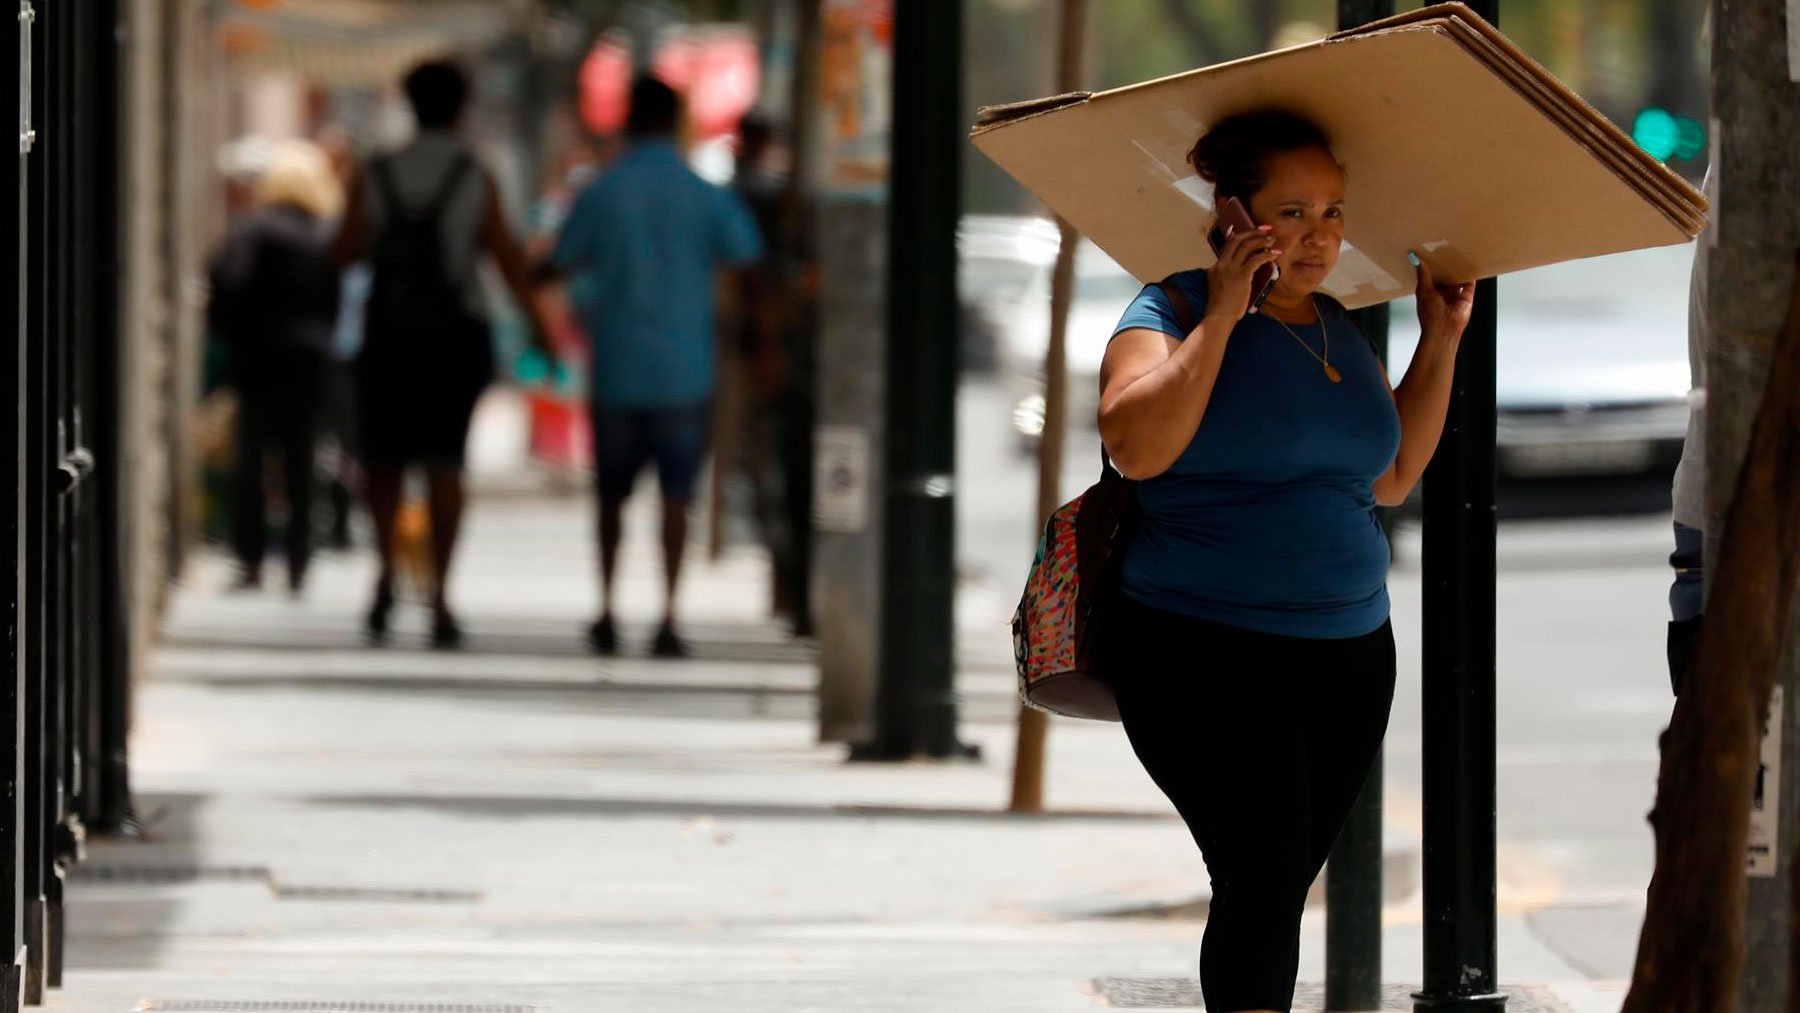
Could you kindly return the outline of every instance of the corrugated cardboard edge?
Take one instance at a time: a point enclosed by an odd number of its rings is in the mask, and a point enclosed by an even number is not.
[[[1496,62],[1473,52],[1496,76],[1533,104],[1564,132],[1691,235],[1697,234],[1705,223],[1704,199],[1697,205],[1691,198],[1694,192],[1685,186],[1685,181],[1656,162],[1629,140],[1620,143],[1609,123],[1572,106],[1567,91],[1543,80],[1507,58],[1503,49],[1486,36],[1460,24],[1450,34],[1461,37],[1464,47],[1479,46],[1489,55],[1498,54],[1503,62]]]
[[[1450,17],[1420,18],[1417,12],[1395,18],[1391,28],[1340,33],[1323,41],[1320,46],[1344,45],[1401,33],[1430,29],[1461,48],[1469,57],[1565,133],[1567,137],[1691,238],[1705,226],[1704,199],[1698,207],[1690,198],[1695,192],[1677,175],[1648,156],[1599,113],[1588,106],[1539,66],[1536,72],[1523,65],[1531,59],[1515,48],[1495,44],[1505,38],[1482,21],[1474,20],[1488,30],[1482,31],[1469,22]],[[1424,10],[1463,9],[1461,4],[1446,4]]]
[[[1334,41],[1411,25],[1424,21],[1450,17],[1461,17],[1493,27],[1465,4],[1453,1],[1423,6],[1415,10],[1403,12],[1330,34],[1324,41]]]
[[[978,120],[971,132],[972,138],[994,128],[1085,103],[1095,96],[1093,92],[1079,91],[1017,102],[977,107]]]
[[[1691,205],[1703,214],[1710,206],[1704,194],[1677,173],[1642,150],[1625,131],[1576,93],[1495,26],[1481,17],[1465,4],[1453,0],[1402,13],[1329,35],[1325,42],[1344,41],[1380,32],[1418,27],[1421,23],[1441,19],[1457,19],[1497,47],[1521,69],[1549,88],[1578,115],[1609,136],[1625,155],[1654,176],[1675,202]]]
[[[1099,102],[1171,82],[1217,74],[1240,65],[1279,58],[1316,48],[1324,43],[1320,40],[1180,72],[1099,92],[1080,91],[1009,103],[977,107],[977,123],[971,128],[970,137],[974,139],[999,128],[1088,103]],[[1448,34],[1442,26],[1426,25],[1413,28]]]

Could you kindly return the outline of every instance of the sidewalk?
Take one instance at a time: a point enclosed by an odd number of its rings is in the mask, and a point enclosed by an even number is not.
[[[133,761],[138,804],[154,828],[146,843],[97,842],[71,886],[68,976],[48,1008],[91,1013],[137,1009],[281,1009],[468,1010],[1035,1011],[1198,1007],[1193,975],[1205,876],[1182,827],[1136,764],[1116,726],[1058,721],[1050,737],[1050,816],[1005,816],[1015,702],[1005,656],[1003,595],[972,586],[959,603],[965,738],[982,746],[983,763],[846,765],[843,748],[814,742],[811,648],[785,640],[764,617],[764,565],[753,552],[695,564],[684,598],[698,658],[678,663],[587,657],[579,636],[596,603],[586,507],[580,500],[477,502],[455,592],[471,637],[465,653],[424,652],[422,610],[408,607],[387,650],[361,647],[356,628],[371,576],[362,556],[321,559],[306,600],[224,595],[230,572],[222,559],[201,559],[176,597],[154,674],[140,689]],[[627,647],[641,651],[655,617],[659,574],[648,513],[629,517],[623,616]],[[1507,981],[1581,982],[1580,969],[1540,944],[1519,913],[1502,921]],[[1416,895],[1393,896],[1386,928],[1388,980],[1418,981],[1421,928]],[[1618,986],[1566,984],[1514,990],[1513,1010],[1616,1011]],[[1322,918],[1307,919],[1302,980],[1322,978]],[[1399,833],[1397,872],[1413,848]]]

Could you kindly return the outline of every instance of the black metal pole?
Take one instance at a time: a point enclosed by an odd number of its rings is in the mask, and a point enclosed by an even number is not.
[[[1329,1011],[1371,1010],[1380,1007],[1382,978],[1383,818],[1383,755],[1378,752],[1362,790],[1333,849],[1326,874],[1327,899],[1325,1009]],[[1371,340],[1384,364],[1387,359],[1389,313],[1386,304],[1353,312],[1352,317],[1361,332]],[[1340,2],[1340,19],[1348,7],[1385,7],[1391,14],[1391,2],[1358,5]],[[1356,24],[1375,19],[1371,15]],[[1345,28],[1352,23],[1340,20]]]
[[[29,369],[26,354],[30,325],[31,290],[40,266],[30,237],[30,151],[35,145],[32,124],[38,121],[38,88],[34,74],[41,45],[34,8],[28,4],[20,13],[21,53],[33,69],[22,75],[28,94],[21,97],[28,119],[21,127],[21,144],[17,166],[18,213],[16,237],[16,339],[13,352],[6,356],[5,383],[16,399],[6,426],[11,445],[6,466],[14,493],[4,552],[12,575],[6,605],[8,671],[3,675],[4,728],[0,730],[0,807],[0,927],[0,1003],[10,1008],[20,997],[27,897],[25,893],[26,847],[30,813],[25,803],[25,780],[28,776],[26,722],[31,704],[24,659],[25,618],[28,600],[25,578],[24,529],[27,502],[25,478],[29,461],[26,415]]]
[[[886,509],[882,548],[883,573],[876,739],[856,754],[863,758],[949,757],[967,752],[957,739],[957,708],[953,685],[955,402],[957,372],[956,231],[960,208],[960,166],[965,123],[961,100],[961,0],[910,0],[895,5],[892,158],[889,211],[888,390],[886,413]]]
[[[1491,279],[1477,284],[1474,314],[1462,340],[1454,392],[1442,445],[1426,476],[1424,515],[1423,713],[1425,988],[1416,995],[1415,1011],[1505,1009],[1505,997],[1497,993],[1496,961],[1495,574],[1495,283]]]
[[[1381,1006],[1382,963],[1383,831],[1383,755],[1378,753],[1362,790],[1331,853],[1326,875],[1327,899],[1325,1009],[1329,1011],[1372,1010]],[[1339,29],[1357,27],[1394,14],[1393,0],[1338,0],[1337,11]],[[1382,304],[1353,312],[1353,322],[1374,345],[1381,362],[1387,363],[1389,319],[1388,305]]]
[[[1498,992],[1496,880],[1495,353],[1497,283],[1490,279],[1477,284],[1473,315],[1460,347],[1454,390],[1442,442],[1425,476],[1423,653],[1424,984],[1415,998],[1415,1012],[1505,1010],[1506,997]],[[1498,25],[1499,0],[1471,0],[1471,8]]]
[[[815,535],[812,513],[814,484],[820,320],[816,288],[801,279],[817,276],[818,255],[815,231],[817,196],[812,186],[816,153],[813,141],[816,121],[810,110],[817,88],[820,58],[820,0],[797,0],[790,105],[787,114],[791,160],[782,213],[783,282],[797,309],[786,333],[789,367],[781,441],[784,469],[786,518],[792,544],[787,573],[782,575],[792,613],[792,633],[800,638],[816,635],[812,581]]]
[[[97,94],[117,98],[96,103],[95,165],[106,167],[94,182],[96,257],[99,287],[94,335],[92,441],[98,459],[93,504],[97,562],[87,570],[96,581],[93,638],[97,688],[94,753],[96,761],[90,774],[92,831],[105,834],[133,833],[138,829],[129,782],[128,742],[131,708],[131,615],[129,590],[131,530],[127,489],[129,463],[123,442],[128,420],[121,415],[127,379],[120,374],[126,339],[118,307],[122,294],[125,217],[120,213],[124,175],[112,167],[126,166],[117,111],[127,102],[120,90],[126,32],[96,32],[99,51]],[[111,25],[120,24],[118,5],[110,0],[100,6]]]

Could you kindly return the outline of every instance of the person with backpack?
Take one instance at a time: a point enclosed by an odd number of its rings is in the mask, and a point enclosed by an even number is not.
[[[477,400],[494,375],[494,350],[478,268],[483,256],[491,257],[530,324],[534,343],[549,356],[548,332],[537,306],[523,253],[506,223],[496,183],[456,134],[469,94],[467,78],[453,63],[429,62],[410,71],[403,84],[420,132],[405,148],[371,161],[350,188],[350,204],[335,247],[339,264],[367,261],[371,270],[362,346],[355,365],[360,449],[381,567],[365,623],[372,641],[384,641],[395,602],[395,531],[407,468],[423,468],[427,480],[433,576],[431,644],[442,649],[460,646],[463,631],[448,602],[449,576],[465,507],[464,460],[470,422]]]
[[[1117,610],[1103,634],[1119,716],[1135,753],[1183,818],[1202,853],[1214,889],[1199,963],[1205,1008],[1226,1013],[1288,1011],[1294,996],[1303,905],[1367,777],[1387,725],[1397,673],[1387,580],[1391,552],[1375,506],[1401,504],[1426,469],[1444,427],[1458,349],[1473,306],[1473,284],[1436,285],[1429,264],[1414,256],[1420,344],[1398,388],[1341,303],[1318,291],[1340,258],[1346,213],[1345,173],[1318,126],[1283,111],[1228,117],[1199,138],[1189,157],[1197,176],[1213,185],[1215,205],[1241,202],[1252,222],[1226,236],[1213,268],[1181,272],[1143,290],[1123,314],[1102,362],[1099,427],[1107,453],[1124,477],[1136,481],[1137,520],[1123,551]],[[1280,274],[1259,310],[1251,313],[1253,278],[1271,264]]]
[[[342,204],[341,190],[322,151],[298,140],[277,150],[254,187],[255,208],[234,229],[212,265],[207,320],[225,349],[226,376],[237,395],[237,458],[231,509],[233,546],[240,566],[239,589],[259,589],[268,539],[265,470],[269,450],[282,456],[287,510],[285,538],[289,590],[297,596],[304,587],[311,550],[314,453],[338,301],[337,270],[331,258],[330,221]]]

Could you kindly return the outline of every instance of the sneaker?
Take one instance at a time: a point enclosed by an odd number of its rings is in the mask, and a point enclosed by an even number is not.
[[[688,644],[675,632],[672,624],[665,622],[657,631],[652,648],[652,655],[657,658],[676,659],[691,657],[691,651]]]
[[[602,617],[591,624],[587,632],[587,642],[594,653],[607,656],[617,655],[618,651],[618,642],[616,629],[611,615]]]

